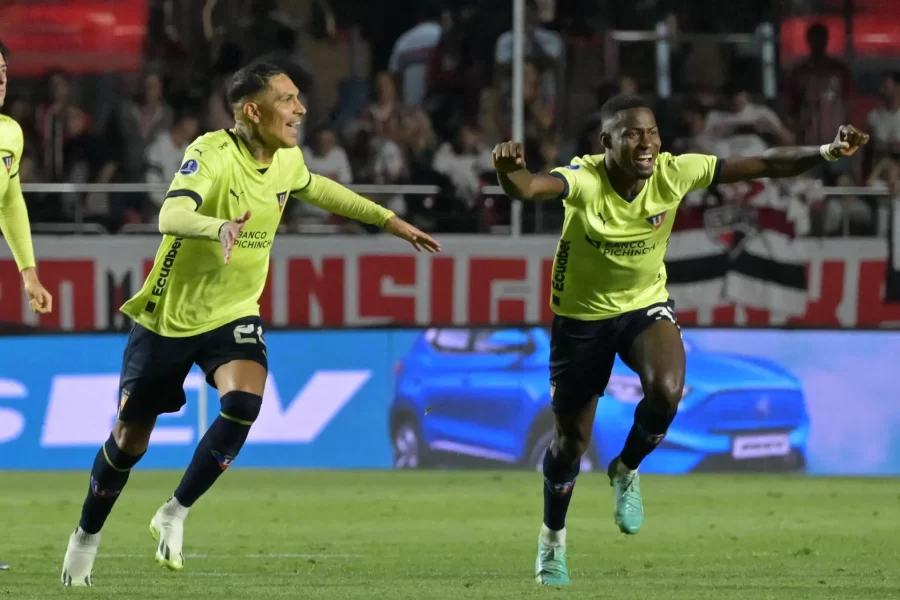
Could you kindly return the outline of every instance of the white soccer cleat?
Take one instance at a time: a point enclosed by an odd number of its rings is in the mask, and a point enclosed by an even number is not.
[[[157,544],[155,559],[159,565],[173,571],[181,571],[184,567],[183,542],[183,534],[184,520],[189,509],[180,505],[173,497],[157,511],[150,523],[150,532]]]
[[[88,534],[79,527],[71,534],[69,541],[62,569],[61,580],[64,586],[79,587],[87,587],[92,586],[92,571],[100,541],[100,533]]]

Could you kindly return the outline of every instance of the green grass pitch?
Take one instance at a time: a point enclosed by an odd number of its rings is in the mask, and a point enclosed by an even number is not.
[[[10,572],[0,572],[0,599],[20,600],[66,598],[195,600],[199,598],[365,600],[384,598],[394,600],[577,598],[635,600],[889,599],[900,596],[900,484],[892,479],[835,479],[765,476],[643,477],[646,518],[643,532],[630,538],[619,534],[612,521],[612,491],[602,474],[583,475],[576,487],[567,528],[572,585],[564,589],[540,588],[531,578],[543,506],[541,476],[531,472],[364,472],[256,471],[234,468],[198,503],[186,523],[186,569],[181,573],[164,572],[152,560],[155,546],[147,530],[149,519],[178,483],[179,472],[136,471],[105,528],[92,589],[66,589],[58,582],[62,558],[88,484],[86,473],[0,473],[0,560],[12,563]]]

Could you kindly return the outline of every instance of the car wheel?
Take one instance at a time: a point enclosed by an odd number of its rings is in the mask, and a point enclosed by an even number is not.
[[[424,467],[424,442],[416,425],[408,421],[402,421],[394,429],[392,437],[394,468],[399,469],[415,469]]]
[[[553,440],[554,432],[551,430],[538,437],[528,454],[527,465],[539,472],[543,472],[543,463],[544,457]],[[596,452],[591,445],[581,458],[581,472],[589,472],[593,471],[597,468],[596,461]]]

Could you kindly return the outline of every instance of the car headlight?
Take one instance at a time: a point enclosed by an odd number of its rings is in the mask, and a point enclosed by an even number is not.
[[[639,377],[632,375],[612,375],[604,393],[621,402],[629,404],[637,404],[643,397],[643,392]],[[682,395],[682,399],[688,395],[691,391],[690,387],[685,384]]]

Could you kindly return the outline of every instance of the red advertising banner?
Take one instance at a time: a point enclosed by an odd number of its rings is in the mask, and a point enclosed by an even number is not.
[[[273,246],[268,283],[260,302],[263,316],[274,327],[328,327],[390,325],[547,323],[551,317],[547,301],[557,237],[442,236],[443,254],[418,254],[400,241],[384,236],[283,237]],[[158,236],[123,235],[80,237],[36,236],[35,245],[41,279],[55,297],[55,309],[52,315],[38,316],[29,311],[22,295],[20,277],[5,245],[0,250],[0,320],[71,331],[122,329],[127,322],[117,309],[142,284],[160,240]],[[674,295],[682,323],[723,326],[754,326],[787,325],[823,327],[888,327],[900,324],[900,304],[884,303],[887,245],[885,240],[800,240],[807,259],[808,298],[805,314],[789,318],[770,311],[711,301],[705,306],[686,306]]]

